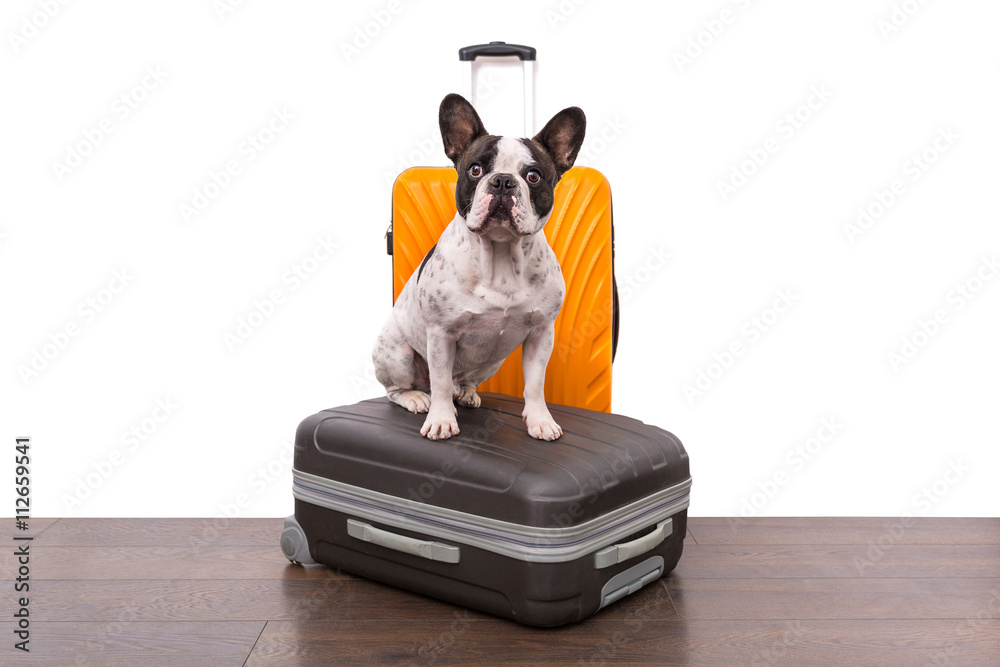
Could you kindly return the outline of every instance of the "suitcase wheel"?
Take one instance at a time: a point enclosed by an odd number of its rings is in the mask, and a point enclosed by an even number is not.
[[[292,563],[303,564],[315,564],[309,552],[308,541],[305,534],[294,515],[285,518],[283,534],[282,532],[280,545],[283,553]]]

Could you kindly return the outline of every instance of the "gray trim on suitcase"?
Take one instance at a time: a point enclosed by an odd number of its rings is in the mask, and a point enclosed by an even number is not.
[[[601,594],[602,599],[601,608],[637,591],[647,584],[658,579],[663,573],[664,561],[661,556],[655,556],[633,566],[609,579],[602,589]]]
[[[602,556],[600,563],[613,559],[618,563],[618,548],[624,549],[622,555],[632,552],[629,558],[643,552],[639,549],[669,534],[668,518],[688,507],[691,479],[686,480],[584,523],[566,527],[547,528],[509,523],[385,494],[314,475],[293,469],[293,494],[296,499],[374,522],[483,549],[527,562],[562,562],[574,560],[613,544],[613,554]],[[652,525],[658,525],[653,538],[642,537],[625,544],[615,544],[621,540]],[[595,561],[595,567],[607,566]]]
[[[295,516],[293,515],[286,518],[284,522],[284,529],[279,543],[284,554],[291,562],[303,564],[315,564],[309,551],[308,542],[304,532]]]

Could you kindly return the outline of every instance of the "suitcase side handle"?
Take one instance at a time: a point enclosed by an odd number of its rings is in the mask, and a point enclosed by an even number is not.
[[[614,565],[652,550],[666,539],[672,532],[672,518],[668,518],[658,524],[653,531],[632,541],[607,547],[595,553],[595,569],[599,569]]]
[[[347,534],[357,539],[394,550],[422,557],[431,560],[448,563],[458,563],[460,556],[460,548],[436,542],[421,540],[380,529],[366,523],[352,519],[347,519]]]

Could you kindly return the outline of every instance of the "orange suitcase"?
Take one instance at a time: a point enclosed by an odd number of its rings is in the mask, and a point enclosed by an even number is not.
[[[544,231],[560,263],[566,285],[566,297],[555,327],[556,342],[546,371],[545,397],[548,402],[605,412],[611,412],[612,362],[617,343],[618,300],[613,268],[613,227],[610,183],[594,168],[576,166],[565,173],[556,188],[554,209]],[[405,170],[394,182],[392,194],[392,214],[387,249],[393,260],[393,302],[456,213],[455,190],[457,175],[453,167],[418,167]],[[503,365],[498,373],[479,387],[479,391],[521,396],[524,388],[520,348]],[[487,55],[517,55],[525,61],[525,92],[531,89],[529,61],[534,59],[534,49],[493,42]],[[467,47],[460,52],[460,57],[483,55]]]

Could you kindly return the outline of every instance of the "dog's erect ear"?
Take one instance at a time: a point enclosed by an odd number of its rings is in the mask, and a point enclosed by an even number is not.
[[[480,118],[470,103],[460,95],[452,93],[446,96],[441,103],[439,111],[439,121],[445,152],[455,165],[462,154],[475,139],[487,133]]]
[[[552,157],[560,175],[573,166],[583,142],[586,128],[586,120],[584,112],[577,107],[569,107],[556,114],[533,139],[545,149]]]

